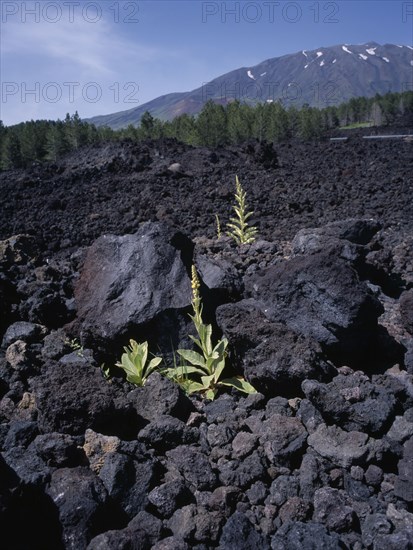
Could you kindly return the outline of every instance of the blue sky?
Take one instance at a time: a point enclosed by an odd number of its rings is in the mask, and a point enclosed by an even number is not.
[[[396,0],[274,1],[136,0],[7,1],[1,0],[1,86],[0,118],[7,125],[38,118],[57,119],[77,110],[82,118],[133,108],[166,93],[191,90],[220,75],[236,68],[252,66],[264,60],[305,49],[309,50],[336,44],[356,44],[371,42],[413,45],[413,0]]]

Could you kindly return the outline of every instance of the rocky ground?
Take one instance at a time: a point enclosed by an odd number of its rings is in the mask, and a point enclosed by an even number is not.
[[[1,213],[0,224],[0,500],[1,547],[8,550],[256,549],[293,550],[300,549],[408,550],[413,544],[413,141],[364,141],[356,131],[347,142],[289,143],[273,146],[253,144],[215,151],[170,142],[123,143],[84,149],[54,164],[0,174]],[[205,319],[213,325],[215,339],[224,336],[230,340],[226,371],[244,375],[259,392],[248,396],[231,389],[211,401],[185,395],[177,385],[155,372],[142,389],[130,385],[114,365],[129,338],[149,342],[150,350],[171,364],[174,350],[189,346],[191,299],[190,268],[194,262],[200,275]],[[216,239],[215,214],[219,214],[223,230],[231,213],[236,173],[244,187],[260,234],[256,242],[239,247],[226,236]],[[110,369],[110,378],[104,376],[103,361]]]

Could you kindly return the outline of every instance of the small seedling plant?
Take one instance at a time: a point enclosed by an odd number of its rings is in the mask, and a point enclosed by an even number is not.
[[[76,355],[83,358],[84,356],[84,349],[83,347],[76,338],[71,339],[67,338],[66,337],[65,342],[65,343],[72,351],[76,352]]]
[[[251,217],[253,213],[252,211],[248,212],[246,202],[246,193],[240,184],[238,176],[236,176],[236,189],[235,198],[236,204],[232,207],[237,217],[231,217],[229,223],[227,223],[228,230],[227,235],[233,238],[238,245],[247,244],[251,243],[255,241],[258,230],[255,226],[249,226],[248,221],[247,220]]]
[[[183,361],[182,365],[167,370],[166,374],[183,388],[189,394],[199,392],[208,399],[214,399],[220,387],[225,386],[234,387],[247,394],[257,392],[242,376],[220,379],[224,369],[227,352],[228,340],[224,338],[219,340],[214,347],[212,343],[212,325],[203,323],[202,314],[203,307],[199,291],[200,284],[196,269],[192,265],[192,307],[195,314],[190,315],[195,327],[197,336],[189,335],[199,351],[182,349],[178,349],[177,352]]]
[[[163,359],[159,357],[153,357],[148,363],[148,344],[146,341],[140,344],[138,344],[135,340],[131,339],[129,342],[129,346],[124,346],[124,352],[121,357],[121,361],[116,363],[116,366],[121,368],[125,371],[127,381],[140,387],[142,387],[146,382],[148,378],[157,368]]]
[[[222,236],[221,227],[220,219],[218,214],[215,214],[216,224],[217,239],[219,240],[221,237]]]

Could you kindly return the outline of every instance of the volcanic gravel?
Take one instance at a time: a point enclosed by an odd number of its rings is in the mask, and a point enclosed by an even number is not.
[[[254,212],[253,223],[258,226],[261,237],[271,240],[292,238],[300,228],[319,226],[331,221],[353,217],[374,217],[387,228],[398,233],[411,230],[413,225],[412,179],[413,169],[412,140],[363,140],[357,132],[346,142],[288,142],[271,147],[255,144],[216,150],[189,147],[170,140],[137,144],[127,141],[86,148],[70,155],[56,164],[36,165],[25,171],[7,171],[0,174],[1,215],[0,220],[0,238],[4,239],[16,234],[27,233],[41,238],[48,253],[68,248],[88,245],[103,233],[121,234],[134,232],[143,221],[163,221],[191,236],[215,237],[215,214],[219,215],[223,230],[231,215],[236,173],[247,194],[247,203]],[[167,169],[176,162],[180,164],[177,171]]]

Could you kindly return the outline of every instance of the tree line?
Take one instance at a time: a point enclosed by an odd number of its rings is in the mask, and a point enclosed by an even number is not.
[[[343,104],[320,109],[305,105],[301,108],[291,107],[287,109],[279,102],[266,102],[252,106],[236,100],[225,106],[208,101],[197,116],[183,114],[170,121],[162,121],[152,116],[148,111],[144,113],[138,127],[132,125],[116,131],[106,126],[98,127],[81,120],[77,112],[71,116],[67,114],[64,120],[50,121],[42,120],[25,122],[7,128],[0,120],[0,169],[23,168],[34,162],[55,161],[64,155],[83,146],[113,140],[128,138],[138,141],[147,139],[174,138],[191,145],[214,147],[237,144],[253,139],[278,142],[294,138],[307,140],[318,139],[335,128],[368,123],[374,126],[384,126],[394,124],[400,117],[413,116],[413,91],[400,93],[388,93],[382,96],[354,98]]]

